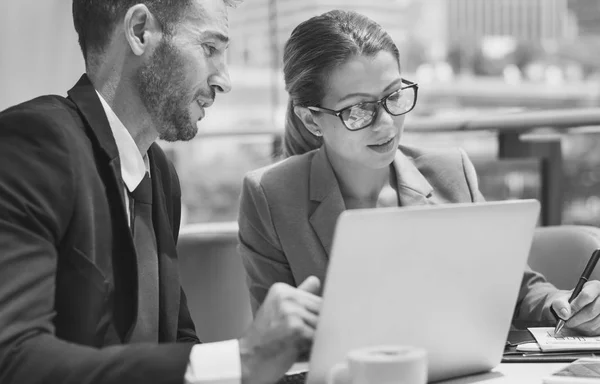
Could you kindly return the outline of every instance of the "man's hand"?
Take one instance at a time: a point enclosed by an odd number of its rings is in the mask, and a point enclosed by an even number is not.
[[[300,354],[304,353],[310,349],[315,331],[322,298],[317,296],[320,289],[320,282],[317,277],[311,276],[304,281],[299,287],[295,288],[283,283],[276,283],[271,287],[250,328],[244,337],[239,340],[242,371],[242,384],[270,384],[279,380],[297,359]]]
[[[572,291],[562,291],[559,295],[552,303],[552,307],[558,316],[565,320],[565,327],[571,329],[588,336],[596,336],[600,335],[600,281],[594,280],[586,283],[578,296],[569,304],[568,301]]]

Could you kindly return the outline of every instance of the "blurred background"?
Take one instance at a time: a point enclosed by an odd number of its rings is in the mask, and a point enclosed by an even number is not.
[[[600,225],[600,131],[596,124],[572,123],[578,129],[569,129],[569,118],[558,130],[552,121],[562,119],[561,110],[582,109],[568,115],[577,120],[600,107],[600,2],[595,0],[246,0],[243,4],[230,12],[231,42],[228,54],[233,90],[228,94],[219,96],[200,125],[199,136],[187,143],[161,143],[177,167],[182,182],[185,224],[234,221],[236,217],[242,176],[248,171],[272,163],[276,158],[287,100],[281,68],[283,46],[295,26],[310,17],[335,8],[356,10],[378,22],[388,31],[399,46],[404,77],[420,84],[418,105],[407,119],[406,143],[431,147],[462,146],[472,158],[478,170],[482,192],[490,200],[538,197],[555,207],[546,223]],[[71,18],[71,0],[0,1],[0,109],[44,93],[65,94],[84,70]],[[522,118],[522,113],[553,110],[555,114],[539,114],[540,119]],[[508,135],[505,129],[508,124],[514,128]]]

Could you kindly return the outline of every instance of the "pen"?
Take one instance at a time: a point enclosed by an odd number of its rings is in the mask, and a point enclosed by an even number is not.
[[[581,276],[568,301],[570,303],[578,296],[582,289],[584,285],[588,280],[592,273],[600,257],[600,249],[596,249],[592,254]],[[554,332],[555,335],[559,333],[562,329],[564,327],[565,321],[560,318],[556,326]]]

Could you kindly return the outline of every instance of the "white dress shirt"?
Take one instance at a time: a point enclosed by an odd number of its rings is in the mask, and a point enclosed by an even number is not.
[[[183,380],[184,384],[241,384],[241,366],[238,340],[229,340],[227,341],[194,345],[191,351],[189,363]],[[97,92],[107,117],[111,130],[116,142],[121,165],[121,173],[125,186],[124,192],[127,216],[130,226],[129,201],[126,191],[132,192],[142,180],[146,172],[149,172],[149,162],[147,154],[141,154],[131,135],[114,112],[101,95]]]

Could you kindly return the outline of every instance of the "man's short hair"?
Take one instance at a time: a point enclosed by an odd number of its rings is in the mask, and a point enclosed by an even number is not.
[[[79,38],[79,44],[87,64],[89,54],[93,52],[102,52],[108,43],[116,24],[122,20],[128,9],[137,4],[145,4],[158,20],[166,34],[169,34],[177,23],[182,19],[193,0],[73,0],[72,7],[74,26]],[[222,0],[229,6],[235,6],[241,0]]]

